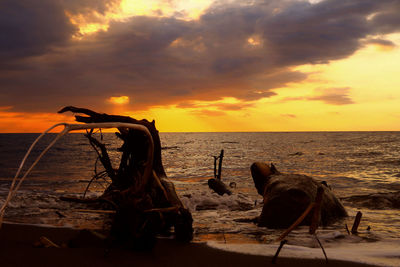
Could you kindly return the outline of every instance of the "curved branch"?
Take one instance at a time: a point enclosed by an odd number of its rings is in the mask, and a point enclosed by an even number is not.
[[[100,142],[89,133],[84,136],[88,138],[88,139],[90,143],[95,150],[98,155],[98,156],[108,175],[113,182],[115,179],[115,171],[112,166],[108,153],[104,144]],[[100,148],[101,154],[99,152],[96,148],[96,147]]]
[[[98,113],[89,109],[84,108],[80,108],[72,106],[68,106],[61,109],[58,113],[72,112],[86,115],[88,116],[83,116],[75,115],[76,121],[86,123],[112,122],[121,122],[137,124],[145,126],[149,131],[152,137],[154,144],[154,152],[153,167],[159,178],[167,177],[162,163],[161,152],[161,143],[158,130],[156,129],[154,120],[150,122],[145,119],[141,120],[137,120],[128,116],[110,115],[102,113]]]

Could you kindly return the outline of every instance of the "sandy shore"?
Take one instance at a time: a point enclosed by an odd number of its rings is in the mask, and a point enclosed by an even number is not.
[[[56,228],[28,225],[10,224],[4,223],[0,232],[0,266],[119,266],[224,266],[326,266],[325,261],[319,260],[284,258],[278,258],[276,265],[271,263],[271,257],[250,255],[223,251],[211,248],[204,244],[197,243],[181,244],[169,239],[160,239],[153,250],[149,252],[138,252],[117,248],[111,248],[107,249],[105,245],[89,238],[81,238],[79,248],[51,248],[35,247],[34,243],[43,235],[57,244],[65,243],[83,233],[78,230],[66,228]],[[333,260],[329,262],[329,266],[370,266],[363,264]]]

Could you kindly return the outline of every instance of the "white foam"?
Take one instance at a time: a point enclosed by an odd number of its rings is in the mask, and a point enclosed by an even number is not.
[[[392,240],[383,242],[348,244],[341,244],[336,247],[329,247],[325,249],[328,259],[332,259],[371,264],[381,266],[400,266],[400,240]],[[214,248],[234,252],[255,255],[273,256],[277,250],[279,244],[227,244],[214,241],[208,241],[207,245]],[[313,248],[291,245],[285,245],[280,252],[280,256],[285,257],[296,258],[319,259],[324,260],[324,256],[320,248]]]
[[[227,195],[219,196],[218,194],[207,191],[205,192],[191,192],[190,197],[183,195],[181,198],[182,202],[192,211],[199,209],[204,210],[212,210],[216,209],[221,210],[229,210],[233,211],[242,210],[249,210],[254,208],[254,201],[248,197],[241,193],[233,194],[229,196]]]

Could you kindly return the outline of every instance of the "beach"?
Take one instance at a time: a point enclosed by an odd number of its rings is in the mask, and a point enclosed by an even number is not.
[[[400,0],[363,1],[317,0],[83,0],[0,0],[0,126],[0,266],[259,266],[373,266],[400,267],[400,51]],[[124,247],[128,243],[134,250]]]
[[[44,236],[55,243],[61,245],[78,236],[80,230],[69,228],[52,227],[4,223],[0,232],[0,252],[1,266],[126,266],[241,266],[326,266],[325,259],[308,259],[279,257],[275,265],[271,263],[272,257],[231,252],[212,248],[204,243],[195,243],[183,244],[170,239],[159,239],[153,250],[144,252],[137,252],[123,248],[109,247],[100,242],[95,242],[89,238],[81,240],[81,247],[69,248],[53,248],[35,247],[34,243],[38,241],[40,237]],[[335,260],[329,260],[329,266],[346,266],[350,267],[363,266],[374,266],[365,264]]]
[[[258,195],[251,177],[249,165],[255,161],[273,162],[281,172],[306,174],[327,183],[342,201],[350,216],[331,225],[318,229],[318,236],[326,250],[329,261],[344,260],[352,264],[364,263],[382,266],[399,266],[400,219],[397,208],[391,200],[400,187],[398,162],[399,154],[398,133],[355,132],[351,133],[161,133],[163,163],[169,178],[173,182],[182,201],[193,215],[194,243],[182,246],[166,239],[160,239],[151,255],[158,252],[156,261],[147,253],[138,253],[115,248],[104,258],[104,247],[100,249],[98,244],[80,248],[56,249],[34,248],[32,244],[44,235],[57,244],[65,243],[77,234],[78,229],[88,229],[101,230],[107,218],[105,214],[86,211],[93,208],[82,204],[60,201],[61,196],[81,197],[92,175],[96,155],[81,133],[66,136],[49,151],[25,181],[6,210],[5,221],[12,223],[5,224],[1,232],[2,263],[14,266],[25,265],[23,261],[28,259],[15,255],[29,255],[33,264],[44,266],[43,259],[49,259],[48,265],[54,265],[57,259],[66,266],[100,261],[104,264],[121,261],[120,255],[132,261],[143,261],[143,265],[163,265],[179,261],[184,264],[186,259],[192,265],[214,265],[243,266],[243,262],[256,260],[265,265],[270,263],[279,243],[274,241],[283,231],[258,226],[248,221],[260,215],[262,207],[262,197]],[[308,229],[300,226],[287,237],[288,243],[282,250],[277,263],[289,266],[305,261],[325,266],[325,260],[321,250],[313,237],[308,234]],[[11,180],[26,149],[34,139],[37,134],[4,134],[0,136],[1,143],[12,143],[16,146],[4,148],[0,158],[0,195],[0,204],[5,199]],[[237,186],[232,189],[232,195],[219,196],[208,188],[207,180],[212,177],[213,155],[217,155],[221,149],[225,149],[224,164],[222,168],[222,180],[226,183],[234,182]],[[347,235],[345,228],[345,223],[351,228],[355,214],[361,210],[363,214],[358,235]],[[104,137],[110,147],[110,156],[118,163],[118,145],[114,135],[106,133]],[[99,196],[105,187],[96,180],[87,192],[87,197]],[[211,253],[215,259],[211,260],[203,253]],[[48,140],[38,145],[39,152]],[[195,256],[187,256],[192,250]],[[180,246],[179,250],[170,248]]]

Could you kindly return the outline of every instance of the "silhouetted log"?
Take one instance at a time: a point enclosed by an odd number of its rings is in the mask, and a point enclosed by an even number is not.
[[[120,243],[138,249],[144,249],[151,248],[155,241],[155,236],[160,233],[166,232],[170,227],[174,227],[176,239],[188,242],[193,238],[192,217],[190,212],[184,207],[177,194],[173,183],[167,179],[161,159],[161,145],[159,135],[154,121],[138,120],[125,116],[102,114],[86,109],[69,106],[62,109],[59,113],[70,111],[76,113],[81,113],[88,116],[75,116],[77,121],[86,123],[119,122],[144,125],[151,134],[152,140],[148,138],[144,132],[127,128],[118,128],[116,135],[124,142],[119,150],[122,154],[118,169],[113,168],[105,146],[89,132],[86,135],[90,143],[96,151],[100,160],[112,182],[99,199],[112,203],[116,210],[111,232],[111,236]],[[85,201],[92,202],[97,200],[90,199]]]
[[[256,162],[251,167],[252,176],[259,194],[263,196],[264,200],[264,205],[259,220],[258,225],[270,228],[286,228],[293,224],[304,212],[316,198],[318,187],[323,186],[323,191],[321,205],[321,223],[325,225],[329,224],[340,218],[348,215],[343,206],[330,189],[325,185],[306,175],[290,174],[282,174],[278,172],[274,166],[270,166],[266,163],[260,162]],[[312,217],[312,213],[306,216],[300,225],[310,225]]]
[[[208,181],[208,185],[210,189],[211,189],[221,196],[225,194],[231,195],[232,193],[221,179],[222,167],[222,162],[224,155],[224,150],[222,149],[219,156],[214,156],[214,178],[209,179]],[[216,163],[218,159],[219,160],[218,167],[218,171],[216,167],[217,165]]]
[[[223,194],[231,195],[232,193],[222,181],[218,179],[212,178],[208,180],[208,186],[213,190],[219,195],[225,195]]]

